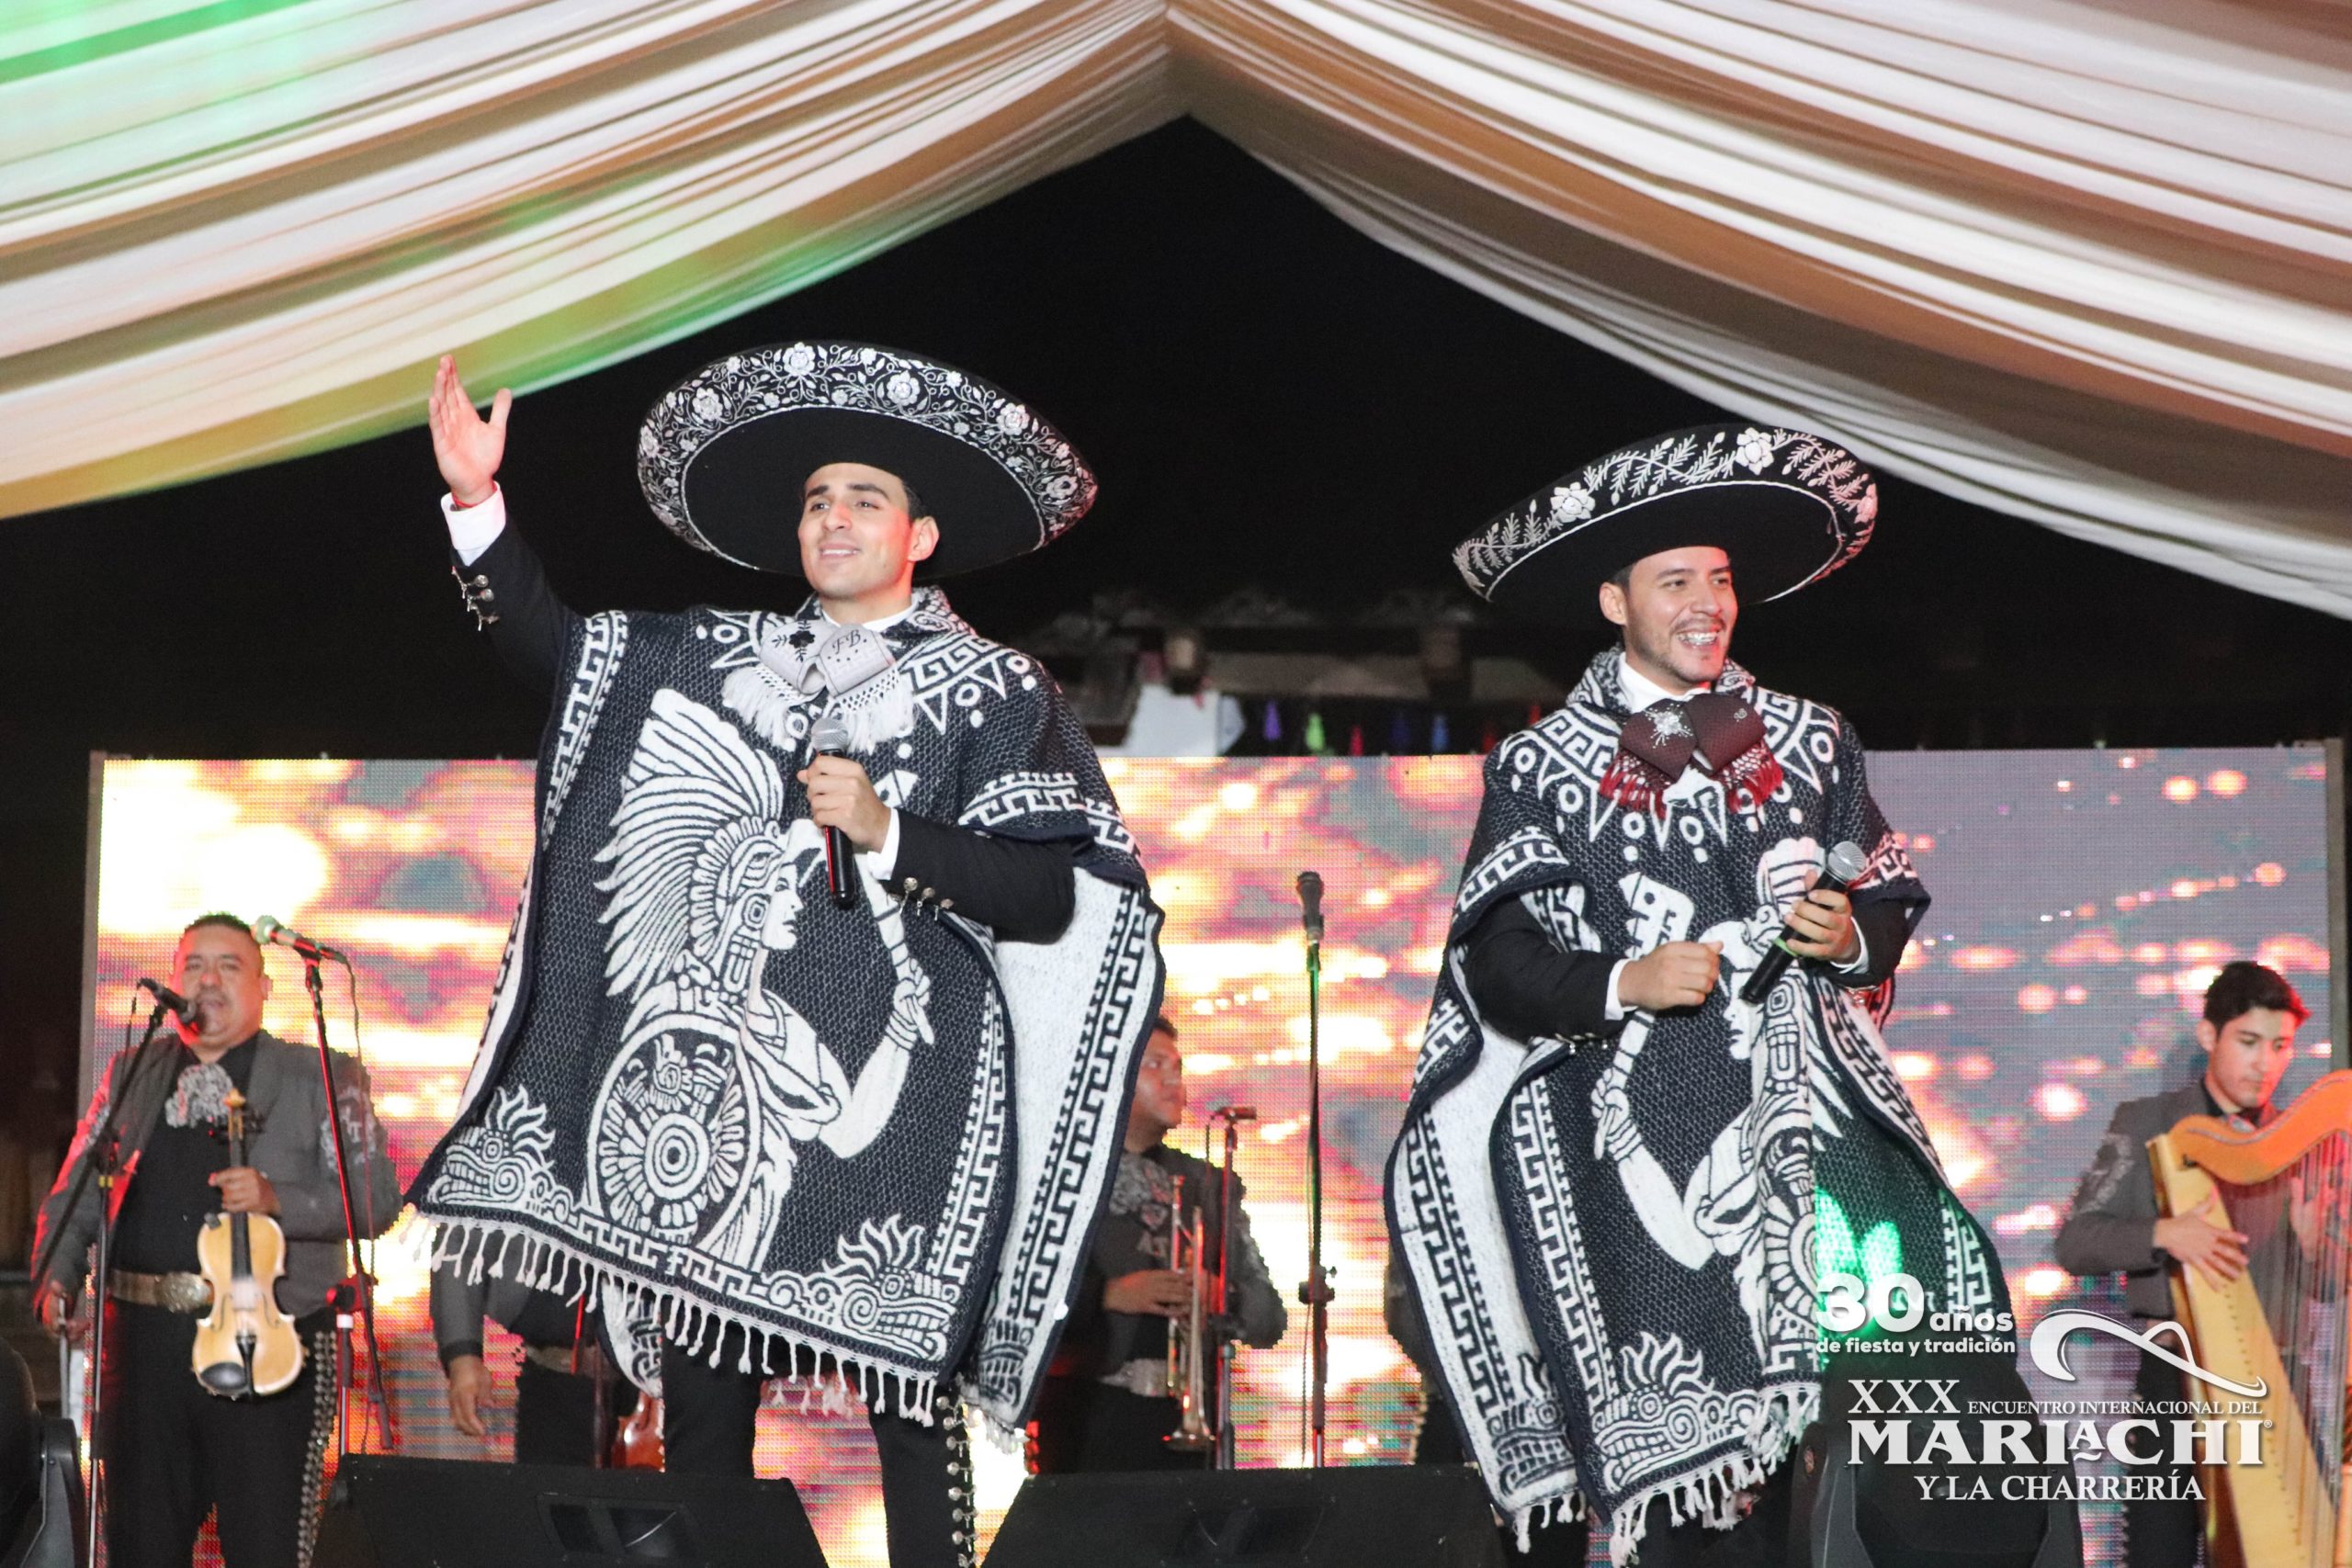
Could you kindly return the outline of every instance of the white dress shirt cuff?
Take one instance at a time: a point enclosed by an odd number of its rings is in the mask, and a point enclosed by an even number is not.
[[[507,523],[502,488],[496,488],[485,501],[472,507],[458,507],[453,494],[445,494],[441,503],[452,545],[462,565],[470,565],[494,543]]]
[[[1623,1002],[1620,990],[1621,977],[1629,961],[1621,959],[1613,964],[1608,982],[1604,1004],[1604,1021],[1610,1022],[1622,1021],[1627,1015],[1628,1010]]]
[[[1836,966],[1842,972],[1848,974],[1860,974],[1868,969],[1870,962],[1866,938],[1858,924],[1854,929],[1857,946],[1855,955],[1849,960],[1839,964]]]
[[[858,852],[856,858],[862,867],[877,881],[887,883],[895,873],[900,840],[899,815],[896,808],[891,808],[888,827],[882,845],[876,850]]]

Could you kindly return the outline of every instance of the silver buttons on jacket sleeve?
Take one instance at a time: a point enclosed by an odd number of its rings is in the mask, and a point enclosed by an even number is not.
[[[498,622],[500,613],[493,607],[496,596],[486,574],[477,573],[469,576],[460,568],[452,566],[452,574],[458,583],[465,606],[473,615],[478,630]]]

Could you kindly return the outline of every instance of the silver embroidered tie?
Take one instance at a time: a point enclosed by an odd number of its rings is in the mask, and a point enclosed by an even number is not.
[[[892,656],[885,640],[864,626],[841,626],[829,621],[800,624],[814,635],[805,647],[796,647],[781,634],[781,623],[770,623],[758,646],[757,658],[788,687],[813,700],[824,694],[848,694],[892,667]]]

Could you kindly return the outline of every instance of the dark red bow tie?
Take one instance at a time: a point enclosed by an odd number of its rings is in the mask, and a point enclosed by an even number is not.
[[[1666,814],[1665,794],[1696,757],[1704,771],[1723,784],[1732,804],[1744,808],[1758,805],[1780,786],[1783,774],[1769,746],[1760,716],[1744,695],[1707,692],[1683,700],[1660,703],[1626,720],[1622,728],[1619,750],[1600,784],[1603,794],[1629,810],[1649,810],[1662,818]]]

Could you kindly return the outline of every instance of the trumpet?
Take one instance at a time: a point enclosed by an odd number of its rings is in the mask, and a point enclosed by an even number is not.
[[[1214,1354],[1221,1360],[1221,1347],[1211,1348],[1206,1344],[1208,1299],[1214,1287],[1222,1305],[1222,1278],[1211,1278],[1207,1269],[1204,1220],[1196,1202],[1186,1221],[1182,1177],[1177,1177],[1171,1204],[1170,1267],[1187,1277],[1188,1305],[1184,1314],[1170,1322],[1165,1392],[1179,1402],[1178,1427],[1163,1438],[1170,1450],[1186,1453],[1204,1452],[1219,1446],[1219,1435],[1208,1409],[1207,1360]]]
[[[1187,1310],[1170,1323],[1165,1387],[1180,1406],[1177,1427],[1163,1438],[1170,1450],[1188,1453],[1215,1451],[1214,1467],[1227,1470],[1235,1464],[1231,1423],[1231,1336],[1228,1330],[1228,1240],[1233,1229],[1231,1172],[1239,1122],[1257,1119],[1251,1107],[1228,1105],[1212,1113],[1204,1129],[1204,1163],[1210,1163],[1210,1142],[1218,1122],[1224,1126],[1224,1175],[1218,1182],[1219,1221],[1214,1259],[1210,1255],[1204,1214],[1197,1199],[1187,1215],[1183,1179],[1176,1177],[1170,1205],[1170,1268],[1187,1276]]]

